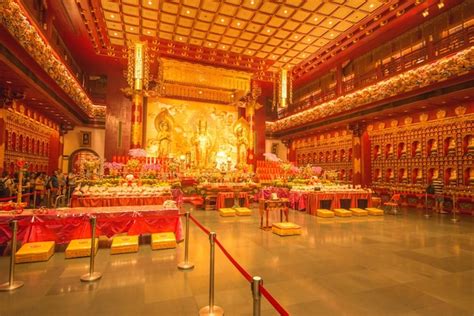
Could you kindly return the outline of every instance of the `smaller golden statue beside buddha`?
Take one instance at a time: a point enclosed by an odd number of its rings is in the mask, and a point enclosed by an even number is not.
[[[234,134],[236,138],[237,160],[237,166],[243,166],[247,164],[247,157],[249,146],[249,132],[250,128],[248,123],[245,119],[241,118],[234,124]],[[303,163],[307,163],[305,157],[303,157]]]
[[[403,159],[406,158],[406,147],[404,143],[401,143],[399,146],[399,159]]]
[[[408,174],[406,169],[402,169],[404,170],[401,170],[401,174],[400,181],[402,183],[408,183]]]
[[[423,183],[422,172],[418,169],[416,170],[415,179],[415,183],[417,184],[421,184]]]

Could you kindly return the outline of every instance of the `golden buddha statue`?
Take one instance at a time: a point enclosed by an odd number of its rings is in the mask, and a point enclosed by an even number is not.
[[[416,142],[414,148],[414,157],[417,158],[421,158],[422,155],[421,144],[420,142]]]
[[[456,149],[455,146],[455,142],[454,138],[449,138],[449,140],[447,150],[447,155],[452,156],[454,156],[456,152],[455,149]]]
[[[467,154],[469,154],[474,155],[474,136],[469,136],[468,139],[467,150]]]
[[[429,152],[429,155],[432,156],[436,156],[438,152],[438,148],[437,141],[436,139],[433,139]]]
[[[401,183],[406,183],[408,182],[407,171],[408,170],[404,169],[401,176]]]
[[[449,175],[448,183],[451,185],[456,185],[457,183],[457,171],[454,169],[452,169],[451,172],[450,177]]]
[[[386,156],[388,160],[389,159],[393,157],[393,146],[389,145],[388,147],[387,145],[387,152]]]
[[[400,144],[399,149],[400,150],[399,154],[399,158],[406,158],[406,148],[405,144]]]
[[[415,177],[415,183],[420,184],[423,182],[422,174],[423,173],[419,170],[418,169]]]

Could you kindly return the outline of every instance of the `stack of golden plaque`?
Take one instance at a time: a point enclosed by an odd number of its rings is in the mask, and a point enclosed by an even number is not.
[[[18,263],[22,263],[44,261],[48,261],[54,253],[55,243],[54,241],[47,241],[45,242],[37,242],[27,243],[22,246],[16,253],[15,262]]]
[[[152,250],[154,250],[176,248],[177,245],[176,240],[175,234],[172,232],[165,232],[161,233],[156,233],[152,234],[151,244]]]
[[[301,234],[301,226],[298,225],[294,223],[288,222],[279,222],[281,223],[276,223],[272,224],[272,232],[280,236],[284,236],[299,235]]]
[[[236,214],[239,216],[251,216],[251,212],[252,213],[250,209],[249,208],[241,207],[237,207],[239,208],[235,208]]]
[[[334,208],[334,212],[336,216],[341,217],[350,217],[352,216],[352,212],[345,209],[340,208],[336,208],[335,210]]]
[[[366,208],[367,212],[368,210],[369,215],[377,216],[381,216],[384,215],[384,211],[380,209],[376,208]]]
[[[354,216],[366,216],[368,215],[368,211],[364,210],[360,208],[350,208],[350,210]]]
[[[139,247],[138,240],[138,236],[117,236],[113,238],[113,239],[111,247],[111,254],[120,254],[125,253],[138,252]]]
[[[334,217],[334,212],[331,211],[326,209],[317,209],[317,216],[320,217],[326,218],[330,218]]]
[[[90,256],[91,252],[91,240],[90,238],[88,239],[76,239],[71,241],[66,249],[65,254],[65,258],[68,259],[73,258],[86,257]],[[96,238],[95,241],[95,251],[97,254],[98,248],[98,238]]]
[[[225,217],[232,217],[236,215],[236,210],[232,208],[220,208],[219,211],[220,216]]]

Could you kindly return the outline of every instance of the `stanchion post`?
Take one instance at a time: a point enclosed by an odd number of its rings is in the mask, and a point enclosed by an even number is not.
[[[453,194],[452,197],[452,209],[453,217],[451,219],[452,222],[455,223],[459,222],[459,218],[456,218],[456,205],[457,199],[455,194]]]
[[[33,208],[36,208],[37,196],[37,192],[35,188],[33,191]]]
[[[262,278],[258,276],[254,276],[252,280],[251,286],[253,301],[253,316],[260,316],[261,314],[261,296],[260,287],[263,283],[263,282]]]
[[[185,224],[186,225],[185,230],[185,255],[184,262],[182,262],[178,264],[178,268],[182,270],[188,270],[194,268],[194,264],[190,262],[189,261],[188,257],[189,249],[189,230],[190,216],[190,212],[188,209],[185,214],[186,219]]]
[[[95,255],[96,251],[95,246],[95,241],[96,221],[96,217],[92,217],[90,218],[91,230],[91,249],[90,260],[89,273],[82,275],[80,279],[84,282],[92,282],[97,280],[101,278],[102,274],[99,272],[94,272],[95,264]]]
[[[215,243],[216,233],[211,231],[209,235],[210,245],[210,264],[209,287],[209,305],[204,307],[199,310],[199,315],[203,316],[207,315],[212,316],[220,316],[224,315],[224,311],[221,307],[214,305],[214,284],[215,254]]]
[[[429,218],[430,216],[429,212],[428,211],[428,195],[425,191],[425,215],[424,213],[425,218]]]
[[[11,254],[10,260],[9,281],[0,285],[0,291],[11,291],[21,287],[25,284],[21,281],[15,281],[14,279],[15,261],[15,257],[17,249],[17,238],[18,224],[17,220],[14,220],[10,222],[10,227],[12,231]]]

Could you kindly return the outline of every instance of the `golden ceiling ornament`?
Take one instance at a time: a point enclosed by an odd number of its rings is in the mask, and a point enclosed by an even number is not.
[[[404,120],[405,125],[408,125],[412,123],[413,122],[413,118],[411,117],[406,117]]]
[[[384,122],[380,122],[378,125],[378,129],[381,130],[385,128],[385,123]]]
[[[455,108],[455,112],[457,116],[461,116],[465,114],[467,109],[465,106],[459,106]]]
[[[399,123],[398,120],[392,120],[390,123],[391,127],[397,127]]]
[[[428,115],[429,114],[424,113],[420,114],[419,118],[420,122],[426,122],[428,119]]]
[[[437,110],[436,117],[439,119],[443,119],[446,115],[446,111],[444,110],[439,110],[438,112]]]

